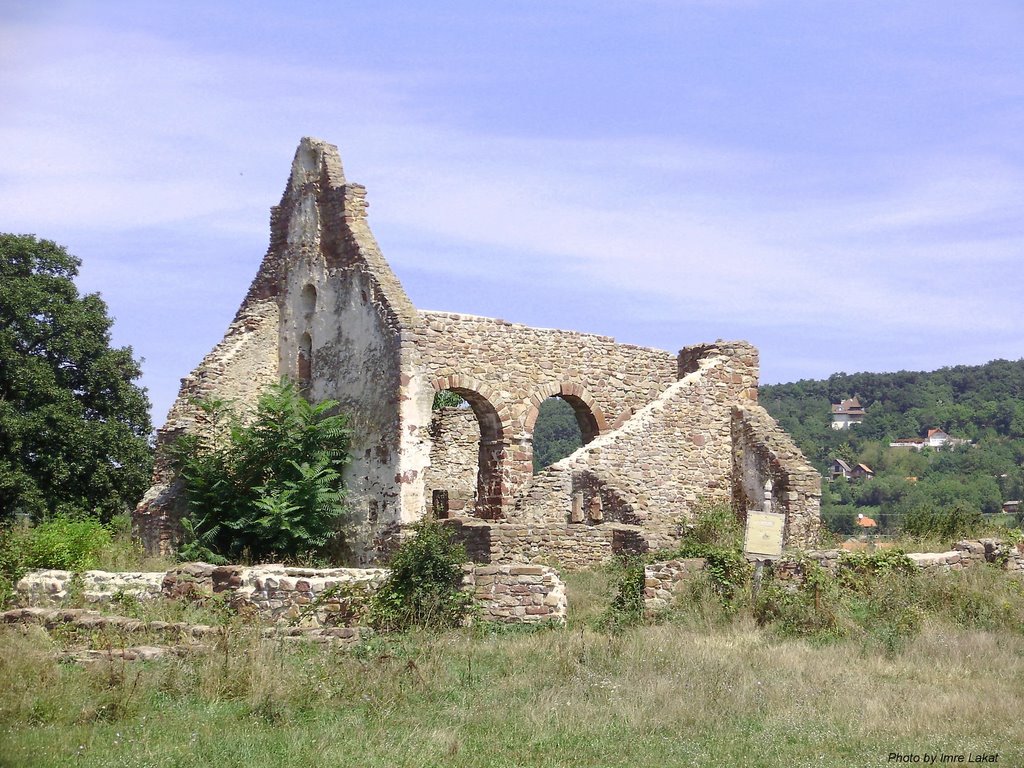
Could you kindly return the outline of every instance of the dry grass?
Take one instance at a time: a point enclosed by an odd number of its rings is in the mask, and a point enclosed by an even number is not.
[[[931,622],[891,659],[860,639],[823,644],[776,638],[742,617],[729,624],[666,624],[611,634],[591,630],[589,622],[604,608],[608,574],[575,576],[569,586],[579,613],[566,628],[529,633],[464,631],[376,638],[351,651],[305,648],[258,638],[252,629],[233,624],[212,653],[142,664],[105,662],[85,668],[57,663],[58,642],[37,628],[0,628],[0,765],[37,766],[310,766],[597,766],[676,765],[729,766],[884,765],[889,752],[999,753],[1001,764],[1024,765],[1024,634],[1005,629],[975,631]]]

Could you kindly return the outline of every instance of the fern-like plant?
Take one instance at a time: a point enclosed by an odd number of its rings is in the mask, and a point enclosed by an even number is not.
[[[336,533],[345,510],[341,471],[348,459],[349,434],[344,416],[334,413],[338,402],[308,403],[292,382],[284,379],[261,395],[254,415],[248,423],[221,401],[200,402],[201,416],[206,420],[201,429],[178,440],[173,450],[174,461],[185,486],[190,518],[183,526],[186,540],[178,553],[185,558],[215,561],[247,557],[257,561],[273,556],[291,558],[303,553],[322,551]]]

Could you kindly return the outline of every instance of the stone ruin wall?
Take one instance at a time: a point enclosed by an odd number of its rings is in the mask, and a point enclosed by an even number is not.
[[[436,515],[443,509],[451,514],[473,515],[477,493],[477,471],[481,433],[476,416],[470,407],[446,407],[432,413],[429,431],[430,449],[430,463],[424,474],[425,494],[431,508]]]
[[[610,522],[642,527],[647,533],[673,540],[700,500],[732,502],[732,457],[731,412],[735,404],[756,397],[757,358],[755,349],[742,341],[688,348],[680,354],[679,370],[684,375],[619,429],[597,439],[540,473],[534,483],[517,501],[512,518],[535,524],[601,525]]]
[[[77,600],[87,603],[107,603],[122,596],[143,600],[163,597],[189,599],[222,593],[236,610],[254,612],[262,621],[291,623],[317,627],[352,625],[365,613],[368,599],[379,589],[389,574],[387,569],[371,568],[309,569],[274,564],[255,566],[214,566],[203,563],[188,563],[166,572],[130,573],[87,571],[76,580],[73,572],[52,570],[30,572],[15,585],[21,601],[31,606],[54,606]],[[567,597],[564,583],[554,569],[538,565],[468,565],[463,566],[463,590],[473,595],[477,607],[476,620],[526,624],[548,621],[564,624],[567,612]]]
[[[567,553],[585,539],[613,548],[661,545],[698,498],[723,499],[751,484],[736,480],[734,448],[738,434],[743,452],[760,451],[758,461],[747,461],[754,474],[773,472],[805,499],[807,521],[817,514],[815,496],[792,478],[803,477],[803,465],[788,451],[757,447],[775,431],[759,417],[740,416],[735,427],[731,409],[749,406],[756,400],[757,354],[747,343],[720,343],[684,349],[678,358],[665,351],[616,343],[606,336],[529,327],[484,317],[416,310],[381,254],[366,221],[365,188],[346,182],[336,148],[319,140],[302,139],[282,201],[272,210],[270,248],[227,336],[189,377],[161,435],[154,485],[136,510],[135,523],[150,551],[168,552],[180,530],[181,494],[166,459],[165,445],[185,431],[201,427],[189,399],[196,395],[223,395],[250,406],[260,390],[283,374],[296,379],[313,400],[336,399],[351,418],[353,440],[345,476],[354,522],[348,530],[351,560],[368,564],[386,555],[406,527],[431,509],[435,490],[449,492],[449,512],[467,511],[464,501],[476,496],[472,515],[526,526],[523,542],[511,542],[509,528],[498,529],[493,537],[501,557],[534,557],[537,547],[559,547]],[[538,478],[532,476],[532,438],[540,404],[549,396],[560,396],[574,408],[587,446]],[[451,388],[470,402],[479,433],[475,453],[463,435],[448,445],[439,440],[431,407],[435,393]],[[578,528],[601,521],[620,526],[619,534],[587,537]],[[811,531],[811,522],[792,529]],[[643,525],[643,537],[629,527]]]
[[[738,510],[763,509],[765,505],[765,483],[771,482],[772,511],[785,513],[786,517],[784,540],[791,546],[810,547],[818,540],[821,525],[819,509],[821,492],[820,475],[806,459],[790,438],[765,409],[754,403],[746,403],[733,409],[732,434],[734,449],[734,478],[733,497]]]
[[[321,142],[305,140],[296,155],[290,182],[280,208],[288,210],[285,242],[277,251],[282,254],[279,302],[283,312],[278,345],[281,372],[301,382],[313,401],[337,399],[351,426],[350,462],[344,472],[349,504],[355,522],[347,529],[352,560],[370,562],[394,545],[400,525],[411,521],[404,514],[401,491],[394,480],[400,471],[401,435],[400,401],[403,328],[416,322],[416,311],[383,258],[366,221],[367,205],[365,187],[347,182],[335,147]]]
[[[409,335],[411,350],[410,387],[419,393],[410,398],[414,420],[405,425],[409,435],[430,423],[433,396],[438,390],[453,390],[469,402],[480,424],[481,442],[479,465],[483,467],[477,492],[480,516],[496,519],[509,514],[515,497],[532,478],[532,439],[539,406],[549,396],[561,396],[575,409],[585,439],[613,430],[678,378],[675,357],[661,350],[616,343],[613,338],[577,332],[534,328],[497,319],[443,312],[419,312],[420,322]],[[421,479],[428,471],[432,443],[424,430],[419,446],[410,440],[403,454],[403,477],[411,478],[409,495],[423,494],[422,500],[413,500],[419,509],[429,509],[432,498]]]

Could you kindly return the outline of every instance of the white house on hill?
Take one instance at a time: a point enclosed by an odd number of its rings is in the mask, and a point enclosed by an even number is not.
[[[862,423],[865,415],[864,410],[856,394],[854,397],[831,405],[832,429],[839,430],[848,428],[852,425]]]

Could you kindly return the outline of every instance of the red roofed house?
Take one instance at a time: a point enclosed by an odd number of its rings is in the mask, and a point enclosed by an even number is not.
[[[873,478],[875,474],[871,468],[865,464],[859,462],[851,471],[851,478],[856,479],[860,479],[865,478],[869,479]]]

